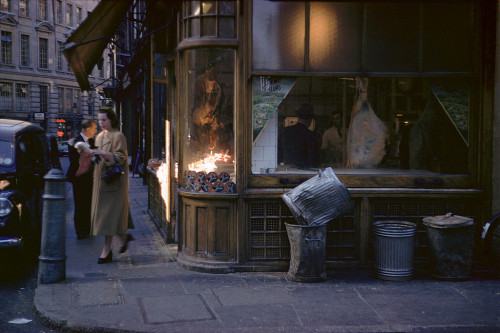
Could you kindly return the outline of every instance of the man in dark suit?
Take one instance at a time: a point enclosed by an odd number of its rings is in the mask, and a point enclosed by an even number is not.
[[[283,155],[284,163],[290,166],[294,166],[300,168],[308,168],[317,167],[319,162],[319,153],[315,133],[309,129],[309,127],[314,117],[313,106],[304,103],[296,113],[298,118],[298,122],[292,126],[285,127],[283,137]]]
[[[84,142],[89,144],[91,148],[95,148],[94,143],[94,136],[97,130],[97,125],[95,121],[91,120],[86,120],[82,122],[82,132],[77,136],[68,141],[70,165],[67,172],[67,180],[72,183],[74,203],[74,223],[77,239],[83,239],[89,236],[90,233],[91,207],[92,198],[93,168],[91,167],[83,174],[76,176],[76,174],[80,166],[80,151],[74,146],[79,142]]]

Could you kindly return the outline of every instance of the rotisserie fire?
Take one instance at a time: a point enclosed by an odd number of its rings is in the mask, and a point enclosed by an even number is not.
[[[206,157],[198,161],[188,165],[189,169],[184,171],[184,188],[189,191],[217,192],[236,193],[236,188],[235,183],[231,179],[231,173],[234,172],[234,161],[231,161],[231,156],[225,153],[212,153],[206,155]],[[225,170],[229,164],[230,168],[231,169]]]
[[[210,172],[215,171],[217,168],[216,162],[223,161],[221,162],[227,163],[230,159],[232,157],[224,153],[217,153],[213,154],[212,150],[211,153],[206,155],[207,156],[203,159],[198,161],[191,164],[189,164],[189,170],[193,170],[197,172],[201,171]]]

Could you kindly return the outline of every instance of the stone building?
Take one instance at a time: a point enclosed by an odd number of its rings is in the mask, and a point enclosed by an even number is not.
[[[104,98],[100,93],[101,84],[109,75],[110,60],[107,56],[107,51],[95,67],[89,79],[93,86],[91,90],[82,92],[67,62],[62,53],[63,45],[67,38],[83,21],[99,2],[98,0],[1,0],[0,5],[0,31],[1,35],[0,62],[0,117],[27,120],[39,124],[46,129],[48,134],[57,136],[62,140],[66,140],[78,131],[83,119],[92,118],[94,113]]]

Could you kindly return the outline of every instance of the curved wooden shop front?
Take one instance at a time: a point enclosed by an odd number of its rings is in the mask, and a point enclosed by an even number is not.
[[[289,262],[289,245],[284,223],[293,221],[293,217],[280,195],[327,167],[332,167],[339,178],[348,188],[355,203],[353,211],[329,223],[327,235],[327,265],[366,266],[373,262],[372,223],[378,220],[404,220],[418,223],[416,260],[425,264],[428,256],[423,218],[450,212],[483,221],[491,209],[491,121],[493,113],[492,78],[485,74],[493,70],[493,61],[487,56],[494,46],[494,14],[496,5],[486,1],[403,1],[399,2],[355,1],[255,1],[183,1],[180,14],[176,62],[177,126],[175,136],[179,154],[177,219],[179,252],[178,261],[185,268],[210,272],[228,272],[240,270],[286,270]]]

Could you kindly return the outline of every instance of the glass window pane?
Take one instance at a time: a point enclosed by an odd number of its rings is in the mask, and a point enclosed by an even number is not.
[[[13,96],[12,83],[4,82],[0,82],[0,111],[12,112],[13,110],[13,106],[12,102],[13,100]]]
[[[367,81],[353,78],[303,77],[287,77],[258,76],[253,78],[253,119],[252,173],[314,173],[318,169],[330,166],[343,173],[356,173],[355,169],[362,169],[365,174],[373,170],[390,173],[399,170],[418,175],[465,174],[469,173],[469,115],[471,86],[467,80],[459,79],[391,77],[387,78],[371,78]]]
[[[216,13],[216,8],[215,1],[202,1],[202,14],[212,14],[212,15]]]
[[[39,86],[40,92],[40,102],[39,111],[42,112],[46,113],[48,110],[48,87],[46,86]]]
[[[29,42],[30,36],[28,35],[21,35],[21,65],[24,66],[29,66],[30,64],[30,49]]]
[[[424,3],[423,44],[423,66],[425,71],[463,71],[467,72],[472,71],[472,64],[473,36],[474,31],[472,21],[473,19],[474,7],[473,3],[459,2],[451,3]]]
[[[186,62],[188,103],[186,111],[190,115],[183,120],[182,131],[186,138],[180,139],[183,144],[183,162],[185,178],[182,187],[187,190],[202,191],[224,191],[226,181],[235,182],[234,153],[234,80],[235,54],[234,50],[209,49],[186,50],[185,56]],[[219,179],[207,177],[210,172],[216,173]],[[195,178],[196,173],[200,174]]]
[[[219,18],[219,37],[226,38],[234,38],[235,36],[235,32],[234,19],[232,18]]]
[[[1,63],[6,64],[12,64],[12,33],[7,31],[2,31],[1,34]]]
[[[218,2],[219,10],[219,14],[222,15],[235,15],[234,9],[235,11],[235,6],[234,1],[220,1]]]
[[[191,19],[190,20],[189,31],[188,36],[191,37],[199,37],[200,35],[200,19],[198,18],[193,18]]]
[[[305,18],[305,7],[304,3],[296,2],[276,2],[261,0],[254,1],[253,10],[253,69],[285,70],[300,70],[304,69],[304,60]]]
[[[28,85],[26,84],[16,84],[16,111],[20,111],[25,112],[29,111],[28,94]]]
[[[47,69],[48,67],[48,39],[43,38],[39,38],[39,67],[42,68]]]
[[[59,105],[58,109],[59,113],[64,113],[64,104],[65,106],[64,99],[64,88],[58,88],[58,93]]]
[[[311,2],[310,9],[310,48],[309,57],[311,70],[315,71],[319,71],[323,70],[344,72],[361,70],[361,39],[359,38],[361,33],[361,3],[345,3]]]
[[[216,17],[214,16],[212,17],[202,17],[202,36],[217,36],[216,29]]]
[[[22,16],[29,16],[29,1],[27,0],[20,0],[19,5],[19,9],[21,17]]]
[[[419,55],[419,29],[420,25],[419,4],[417,3],[403,2],[405,3],[366,3],[366,44],[365,59],[367,71],[384,71],[401,72],[418,71]]]
[[[190,15],[199,15],[201,14],[200,7],[200,1],[191,1],[189,5],[190,7]]]

